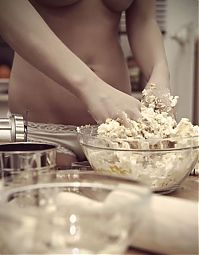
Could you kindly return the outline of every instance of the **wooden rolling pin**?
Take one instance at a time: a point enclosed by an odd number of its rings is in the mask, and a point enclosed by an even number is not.
[[[199,254],[198,247],[198,229],[199,225],[198,218],[199,217],[198,210],[198,202],[195,202],[177,198],[158,195],[153,195],[151,199],[150,208],[143,221],[139,228],[135,231],[133,236],[131,245],[134,247],[139,248],[153,252],[168,254],[184,254],[188,255]]]

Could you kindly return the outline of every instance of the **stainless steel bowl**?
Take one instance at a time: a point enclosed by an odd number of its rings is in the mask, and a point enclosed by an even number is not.
[[[55,145],[39,143],[23,142],[25,143],[16,143],[0,144],[0,175],[4,181],[4,183],[7,182],[12,183],[17,177],[17,184],[23,181],[26,174],[26,179],[30,177],[28,173],[30,173],[32,179],[32,174],[34,171],[34,174],[39,171],[47,170],[52,169],[56,166],[56,147]]]

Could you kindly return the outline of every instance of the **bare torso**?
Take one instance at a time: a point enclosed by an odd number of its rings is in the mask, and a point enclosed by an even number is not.
[[[56,0],[31,0],[32,5],[36,8],[45,21],[54,32],[65,44],[70,49],[101,78],[106,82],[118,89],[130,94],[130,83],[127,68],[119,42],[118,27],[121,11],[127,9],[134,0]],[[11,112],[24,114],[28,109],[30,121],[38,122],[78,125],[93,123],[94,121],[80,101],[68,91],[29,64],[17,54],[15,54],[11,76],[9,90],[9,103]]]

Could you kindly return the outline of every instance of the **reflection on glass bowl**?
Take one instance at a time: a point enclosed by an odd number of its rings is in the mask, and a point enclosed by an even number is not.
[[[104,138],[97,136],[97,126],[86,126],[80,128],[78,132],[79,141],[88,160],[95,171],[102,172],[107,174],[122,175],[131,177],[136,180],[140,181],[149,186],[154,192],[167,193],[171,192],[178,188],[185,178],[190,174],[197,162],[199,151],[199,136],[189,137],[175,137],[164,139],[115,139]]]
[[[36,184],[18,187],[5,191],[1,193],[0,214],[0,234],[1,238],[0,243],[1,254],[98,254],[122,254],[127,249],[132,234],[142,220],[143,213],[147,211],[147,206],[150,199],[150,192],[148,188],[132,180],[120,177],[108,176],[91,172],[84,172],[75,170],[44,173],[50,176],[49,178],[45,178]],[[44,181],[52,179],[50,183]]]

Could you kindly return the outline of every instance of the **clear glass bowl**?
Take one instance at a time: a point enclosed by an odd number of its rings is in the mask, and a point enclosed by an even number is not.
[[[164,139],[133,139],[129,140],[121,139],[117,139],[99,138],[97,134],[97,126],[86,126],[79,129],[78,135],[79,141],[88,160],[92,168],[96,171],[109,174],[128,176],[147,185],[155,192],[164,193],[168,193],[176,190],[183,181],[190,173],[192,171],[198,160],[199,148],[199,136],[189,137],[176,137]]]
[[[99,174],[92,172],[86,172],[75,170],[56,171],[43,174],[46,177],[42,179],[36,184],[17,187],[0,193],[0,201],[0,246],[1,254],[104,254],[122,254],[131,242],[132,234],[144,217],[144,212],[148,211],[147,207],[150,200],[150,190],[146,187],[132,180],[125,178]]]

